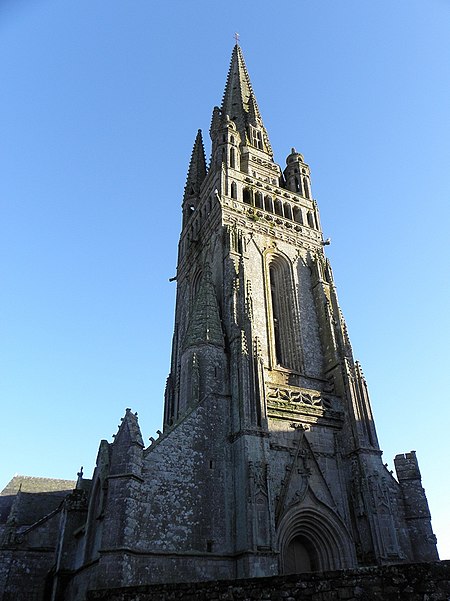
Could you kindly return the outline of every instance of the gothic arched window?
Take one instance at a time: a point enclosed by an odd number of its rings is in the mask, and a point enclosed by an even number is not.
[[[273,359],[273,363],[282,367],[295,370],[299,370],[299,345],[294,293],[290,266],[287,260],[280,256],[276,255],[270,257],[268,267],[268,279],[270,306],[269,328],[271,343],[271,352]]]
[[[235,182],[232,182],[231,185],[231,198],[236,199],[237,199],[237,186]]]

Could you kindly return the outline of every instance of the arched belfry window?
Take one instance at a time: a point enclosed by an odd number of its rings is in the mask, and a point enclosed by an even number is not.
[[[275,213],[280,216],[283,216],[283,210],[281,201],[278,199],[276,199],[275,202]]]
[[[309,182],[307,178],[307,177],[303,177],[303,180],[304,196],[309,199],[310,197],[311,199]]]
[[[292,208],[290,204],[285,202],[284,205],[284,214],[285,218],[292,220],[293,219]]]
[[[248,188],[244,188],[243,191],[243,202],[250,205],[251,204],[253,204],[252,200],[253,196],[251,190]]]
[[[271,346],[272,363],[285,368],[300,371],[300,349],[295,295],[291,272],[291,266],[285,258],[279,255],[269,256],[268,265],[268,292],[270,308],[269,327]]]

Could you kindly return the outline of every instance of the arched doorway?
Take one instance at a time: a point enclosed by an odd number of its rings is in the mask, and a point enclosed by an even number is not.
[[[304,573],[319,570],[317,554],[309,541],[301,536],[295,536],[288,544],[286,548],[284,560],[284,573],[288,574],[293,573]]]
[[[333,570],[354,567],[356,563],[356,559],[354,545],[348,532],[340,518],[326,506],[319,502],[309,493],[301,506],[292,507],[281,519],[278,531],[278,537],[280,549],[280,572],[285,573],[296,573]]]

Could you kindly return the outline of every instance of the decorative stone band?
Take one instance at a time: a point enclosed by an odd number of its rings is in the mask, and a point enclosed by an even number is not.
[[[343,414],[339,406],[339,401],[323,395],[322,391],[292,387],[283,387],[266,384],[267,397],[266,395],[268,413],[269,417],[294,420],[299,419],[308,423],[315,423],[319,420],[328,424],[340,427],[340,423],[343,419]]]
[[[223,223],[227,225],[235,225],[246,228],[250,231],[265,235],[269,235],[277,239],[286,241],[291,244],[298,245],[311,250],[322,246],[322,237],[320,232],[298,224],[290,225],[287,229],[283,227],[284,221],[269,214],[270,220],[266,219],[262,220],[256,212],[251,219],[247,212],[243,215],[236,215],[236,208],[235,206],[233,212],[229,214],[224,211],[223,218]],[[256,221],[253,217],[257,218]]]

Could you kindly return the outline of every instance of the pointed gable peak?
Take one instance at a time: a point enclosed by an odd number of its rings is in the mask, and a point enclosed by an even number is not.
[[[205,154],[202,133],[200,129],[199,129],[196,136],[189,166],[184,196],[185,198],[198,195],[200,191],[200,187],[204,180],[207,172]]]
[[[249,125],[261,130],[264,143],[264,150],[272,155],[272,151],[269,142],[267,133],[264,127],[258,105],[256,100],[240,46],[236,43],[233,50],[224,93],[221,110],[222,118],[228,116],[231,120],[235,122],[243,140],[245,140],[249,133],[247,129]]]
[[[125,441],[130,444],[137,444],[142,447],[144,447],[141,431],[138,423],[137,414],[132,412],[130,408],[127,408],[125,415],[121,420],[117,435],[115,435],[113,444],[118,444]]]

